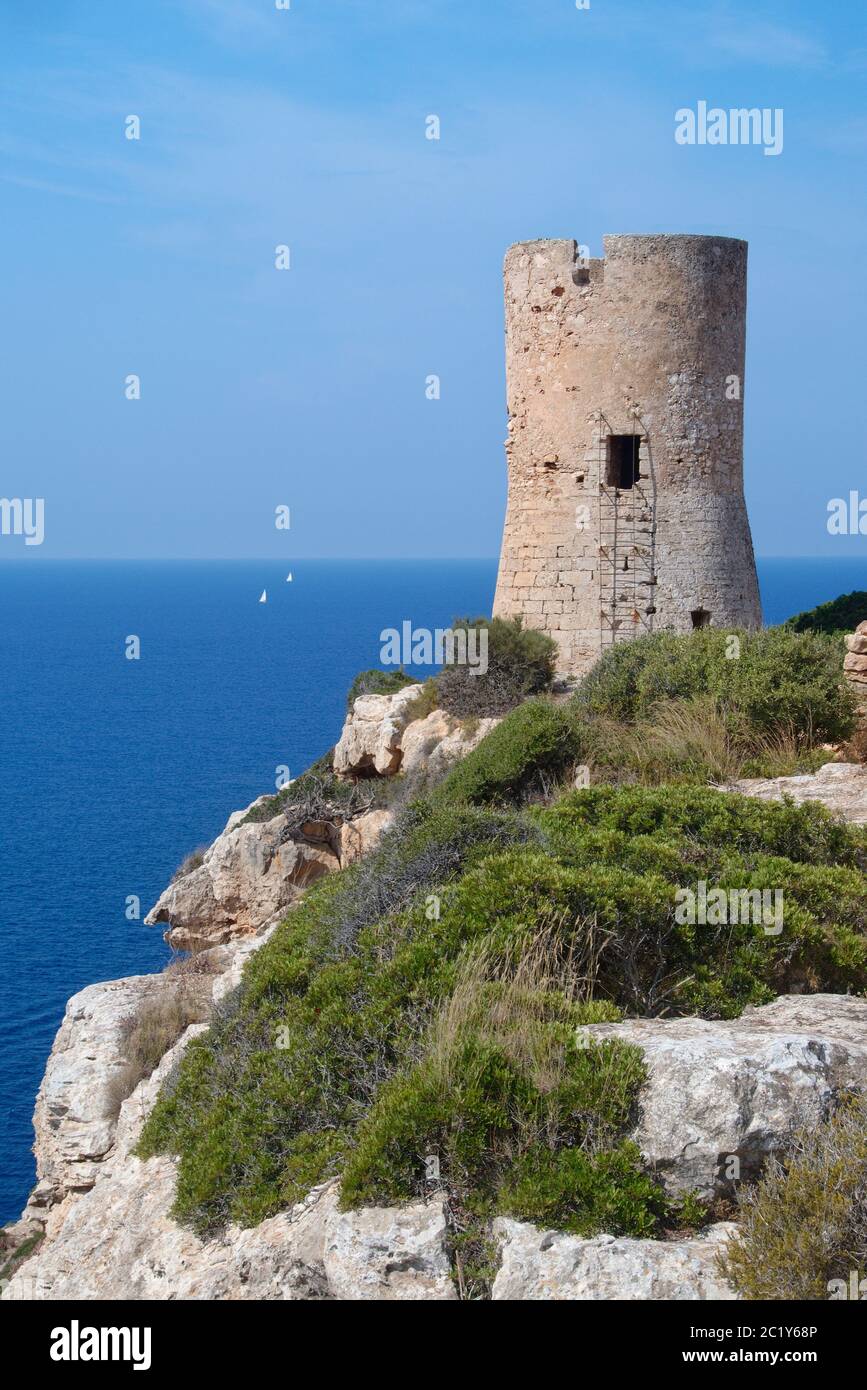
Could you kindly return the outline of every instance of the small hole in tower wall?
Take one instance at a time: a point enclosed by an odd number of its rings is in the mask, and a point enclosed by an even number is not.
[[[640,434],[611,435],[607,438],[606,485],[620,489],[628,489],[634,487],[640,476]]]
[[[702,608],[691,611],[692,628],[696,630],[704,628],[710,625],[711,616],[710,612]]]

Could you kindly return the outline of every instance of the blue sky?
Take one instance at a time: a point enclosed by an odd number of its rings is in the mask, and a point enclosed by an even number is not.
[[[266,0],[4,0],[0,17],[0,314],[0,495],[45,498],[45,545],[28,549],[5,537],[0,556],[285,556],[286,536],[273,527],[274,506],[292,506],[291,552],[299,556],[484,556],[498,553],[505,496],[502,256],[510,242],[541,236],[574,237],[599,255],[604,232],[682,231],[743,236],[751,242],[745,478],[759,554],[867,554],[867,538],[827,535],[827,500],[867,486],[864,425],[867,228],[867,7],[862,0],[594,1],[586,12],[566,0],[295,0],[287,13]],[[674,142],[674,111],[697,104],[784,108],[785,152],[775,159],[752,147],[681,147]],[[425,140],[425,117],[435,112],[443,123],[440,142]],[[292,270],[274,270],[274,247],[291,246]],[[442,377],[442,400],[425,399],[427,374]],[[124,379],[139,374],[142,400],[125,400]],[[127,115],[141,117],[141,141],[124,138]]]

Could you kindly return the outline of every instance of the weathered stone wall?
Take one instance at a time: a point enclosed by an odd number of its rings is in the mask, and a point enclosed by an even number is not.
[[[867,621],[860,623],[854,633],[846,637],[847,654],[844,660],[844,676],[856,700],[858,723],[859,728],[867,728]]]
[[[604,239],[605,257],[581,263],[572,240],[544,240],[512,246],[505,261],[509,496],[494,611],[549,632],[559,641],[562,670],[580,674],[591,666],[606,643],[649,630],[691,631],[694,613],[704,611],[713,626],[758,626],[762,618],[742,478],[747,243],[727,238],[684,236],[609,236]],[[640,435],[640,483],[618,497],[617,543],[612,544],[612,490],[607,484],[608,435]],[[727,398],[727,378],[740,381],[740,399]]]

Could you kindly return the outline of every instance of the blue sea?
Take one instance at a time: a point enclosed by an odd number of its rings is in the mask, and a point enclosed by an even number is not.
[[[297,561],[290,584],[285,567],[271,562],[52,562],[29,560],[0,563],[0,1161],[0,1223],[18,1216],[34,1178],[31,1115],[44,1064],[68,997],[88,983],[160,969],[169,956],[159,931],[125,917],[127,898],[138,895],[144,916],[187,851],[216,837],[230,813],[273,787],[277,767],[287,764],[294,776],[335,742],[341,726],[347,689],[357,671],[379,664],[379,632],[409,619],[418,627],[444,626],[454,617],[491,611],[496,561]],[[766,621],[775,622],[854,588],[867,588],[867,560],[760,560],[759,564]],[[124,647],[129,636],[140,638],[140,660],[127,660]]]

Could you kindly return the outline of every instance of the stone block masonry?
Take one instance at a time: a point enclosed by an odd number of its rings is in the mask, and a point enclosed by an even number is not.
[[[604,258],[582,260],[573,240],[543,240],[513,245],[505,260],[509,492],[494,610],[500,616],[523,615],[528,626],[548,631],[559,643],[561,671],[580,676],[610,644],[665,627],[681,633],[702,626],[754,628],[761,624],[761,610],[750,531],[743,494],[743,427],[747,246],[742,240],[704,236],[605,236]]]

